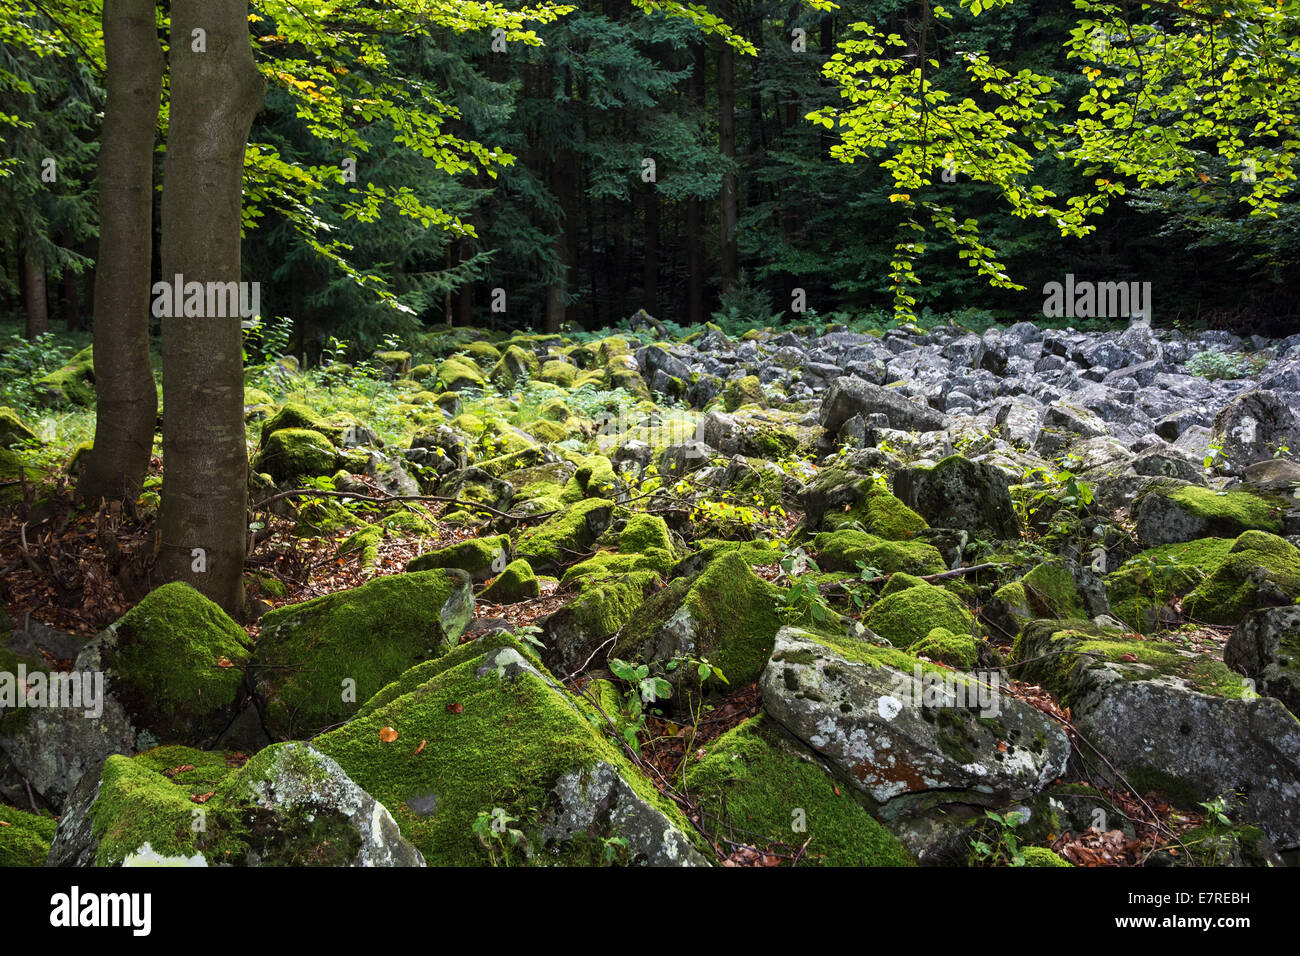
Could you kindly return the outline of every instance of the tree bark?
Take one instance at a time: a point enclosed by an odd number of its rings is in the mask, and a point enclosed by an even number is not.
[[[35,248],[35,243],[29,240],[24,243],[23,258],[24,282],[23,281],[26,317],[25,334],[29,341],[49,331],[46,273],[44,262]]]
[[[738,258],[735,233],[738,219],[737,181],[734,169],[735,153],[735,122],[734,51],[724,41],[718,55],[718,74],[717,81],[719,120],[719,148],[728,166],[722,177],[720,201],[720,275],[722,291],[727,292],[736,285],[738,274]],[[728,23],[731,18],[731,0],[720,0],[719,16]]]
[[[247,460],[243,414],[242,341],[239,315],[231,317],[175,317],[163,319],[164,481],[159,526],[158,572],[163,580],[187,582],[235,616],[243,613],[242,569],[247,531]],[[253,61],[245,0],[173,0],[172,11],[170,130],[165,160],[162,208],[162,276],[171,283],[178,274],[187,282],[238,282],[241,278],[241,216],[244,155],[252,120],[264,101],[264,83]],[[207,52],[197,52],[192,45],[196,31],[203,31]]]
[[[643,278],[643,309],[652,316],[658,312],[659,243],[660,237],[660,212],[656,183],[643,184],[645,209],[645,244]]]
[[[105,0],[103,16],[107,70],[105,80],[107,94],[99,158],[100,242],[95,272],[93,344],[97,397],[95,438],[77,491],[85,497],[134,500],[139,493],[151,458],[157,411],[157,398],[149,352],[150,283],[153,219],[153,154],[164,63],[155,23],[155,4],[150,0]],[[78,305],[69,298],[69,326]]]
[[[687,324],[699,324],[705,321],[704,302],[704,290],[706,261],[703,230],[704,202],[699,198],[692,198],[687,201],[686,219],[687,269],[687,289],[686,318]],[[705,77],[708,63],[707,48],[703,43],[695,47],[694,66],[689,82],[689,98],[694,107],[703,113],[705,109]]]

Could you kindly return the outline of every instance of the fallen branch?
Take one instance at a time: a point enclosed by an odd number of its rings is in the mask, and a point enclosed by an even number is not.
[[[434,502],[451,504],[487,513],[497,518],[518,522],[529,521],[540,521],[559,512],[554,511],[525,515],[507,513],[483,504],[450,497],[431,495],[365,495],[349,492],[299,488],[278,493],[250,506],[250,511],[263,510],[276,501],[297,497],[323,497],[348,499],[381,505],[410,502]]]
[[[921,576],[920,580],[931,582],[959,577],[978,571],[1008,566],[1003,563],[994,562],[969,566],[931,575]],[[849,585],[864,584],[874,584],[887,582],[897,573],[904,572],[895,572],[866,579],[846,579],[829,582],[819,585],[819,590],[826,591],[844,588]]]

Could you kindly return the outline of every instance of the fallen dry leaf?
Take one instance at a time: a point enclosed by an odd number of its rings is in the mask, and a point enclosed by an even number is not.
[[[379,732],[379,736],[382,742],[386,743],[390,743],[396,740],[399,735],[396,730],[389,726],[384,726]]]

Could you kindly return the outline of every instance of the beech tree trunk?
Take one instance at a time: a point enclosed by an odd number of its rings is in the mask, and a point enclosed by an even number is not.
[[[77,490],[84,496],[112,499],[135,498],[140,492],[152,451],[158,403],[149,354],[150,282],[153,218],[153,154],[164,64],[155,22],[155,4],[150,0],[104,0],[103,21],[107,67],[105,82],[107,95],[99,157],[100,242],[95,272],[93,345],[97,395],[95,440]],[[69,325],[78,303],[69,301]]]
[[[242,341],[239,315],[231,317],[175,317],[163,319],[164,422],[163,426],[164,480],[159,526],[158,572],[164,581],[186,581],[235,616],[243,613],[242,569],[247,531],[247,460],[243,414]],[[170,283],[180,274],[186,283],[241,281],[241,216],[244,155],[252,120],[264,101],[264,83],[253,62],[246,0],[173,0],[172,11],[170,126],[165,160],[162,208],[162,276]],[[195,49],[200,36],[206,49]]]

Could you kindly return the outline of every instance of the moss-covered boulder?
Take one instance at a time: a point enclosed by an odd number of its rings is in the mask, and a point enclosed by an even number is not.
[[[614,501],[600,498],[587,498],[574,504],[540,524],[527,529],[519,536],[515,546],[516,555],[528,561],[535,571],[544,572],[584,556],[611,522],[613,515]]]
[[[50,852],[51,866],[421,866],[424,859],[401,834],[389,811],[350,779],[336,762],[307,744],[295,742],[269,746],[241,766],[242,757],[181,747],[157,748],[133,758],[110,756],[98,778],[85,779],[62,816]]]
[[[998,625],[1007,636],[1014,637],[1024,623],[1034,619],[1050,617],[1068,619],[1087,617],[1072,571],[1060,560],[1039,564],[1018,580],[1007,583],[997,590],[985,610],[986,615]]]
[[[490,343],[485,341],[470,342],[462,351],[482,367],[489,367],[501,359],[501,351]]]
[[[352,722],[312,742],[390,809],[402,832],[432,865],[496,865],[520,863],[600,864],[608,847],[618,863],[658,865],[704,864],[682,815],[636,770],[602,731],[599,716],[570,696],[536,660],[530,649],[506,635],[493,635],[462,646],[444,658],[412,669],[374,698]],[[505,839],[505,829],[518,831],[518,839]]]
[[[1006,474],[994,465],[974,462],[959,455],[951,455],[930,468],[918,467],[902,469],[894,477],[894,492],[903,503],[919,514],[933,526],[967,531],[971,536],[998,539],[1019,538],[1019,531]]]
[[[946,628],[935,627],[925,637],[908,648],[908,653],[965,670],[971,670],[978,662],[977,643],[973,635],[966,633],[955,634]]]
[[[450,392],[458,392],[468,389],[486,389],[486,382],[479,366],[473,359],[463,356],[452,356],[439,365],[437,374],[445,389]]]
[[[703,812],[701,818],[706,833],[715,844],[724,839],[782,853],[803,846],[801,861],[826,866],[915,866],[910,853],[861,805],[850,785],[839,786],[810,751],[769,718],[754,717],[705,746],[703,759],[689,764],[686,787]]]
[[[42,404],[52,407],[78,406],[89,407],[95,404],[93,352],[90,346],[73,355],[66,365],[40,378],[36,384],[37,395]]]
[[[723,404],[726,411],[733,412],[745,405],[757,405],[761,407],[766,407],[767,402],[759,379],[754,374],[728,381],[723,391]]]
[[[160,743],[210,743],[228,726],[236,712],[251,645],[248,635],[218,606],[185,583],[175,582],[158,587],[89,644],[78,658],[78,666],[93,664],[106,673],[106,689],[125,709],[134,725],[150,732]]]
[[[584,460],[567,482],[561,494],[561,502],[570,504],[586,498],[596,498],[611,499],[622,489],[623,483],[616,473],[610,460],[603,456],[590,456]]]
[[[481,600],[489,603],[512,604],[538,597],[540,593],[540,583],[527,561],[522,559],[513,561],[483,589],[480,595]]]
[[[252,463],[254,471],[267,473],[277,482],[289,482],[305,477],[333,475],[338,459],[337,452],[327,437],[315,430],[299,428],[283,428],[275,431],[268,437],[264,446]]]
[[[40,867],[45,865],[58,820],[47,813],[36,814],[6,806],[0,804],[0,868],[19,867]]]
[[[927,521],[890,492],[883,481],[874,475],[863,475],[842,467],[824,468],[811,483],[800,492],[800,502],[804,509],[806,525],[810,530],[848,528],[856,527],[885,540],[908,541],[929,527]]]
[[[1162,625],[1177,623],[1178,617],[1172,606],[1173,600],[1186,596],[1216,570],[1233,547],[1233,539],[1204,538],[1192,541],[1175,543],[1145,550],[1126,561],[1106,577],[1105,584],[1113,615],[1126,625],[1147,634]]]
[[[852,530],[817,533],[813,543],[821,567],[826,570],[857,570],[860,562],[883,573],[904,572],[919,575],[942,573],[947,567],[939,550],[930,544],[914,541],[890,541],[864,532]]]
[[[21,419],[13,409],[8,407],[0,407],[0,448],[11,448],[15,446],[35,439],[36,435]]]
[[[724,552],[693,579],[676,579],[640,607],[626,626],[611,656],[651,663],[676,687],[675,705],[681,708],[699,689],[695,668],[677,666],[667,669],[671,662],[704,658],[720,669],[731,686],[738,687],[757,679],[768,659],[779,623],[773,587],[758,577],[739,555]],[[715,690],[714,682],[705,689]]]
[[[1248,531],[1238,537],[1221,563],[1184,600],[1184,610],[1192,618],[1214,624],[1236,624],[1248,612],[1257,608],[1292,604],[1300,599],[1300,550],[1283,538],[1260,531]]]
[[[373,355],[374,362],[381,368],[395,376],[406,375],[410,369],[412,356],[409,351],[399,350],[386,350],[384,351],[376,351]]]
[[[623,554],[644,554],[651,550],[661,550],[673,555],[675,549],[666,523],[662,517],[641,512],[630,517],[620,533],[618,548]]]
[[[1024,847],[1023,854],[1023,865],[1027,867],[1072,867],[1073,865],[1048,847],[1036,847]]]
[[[955,634],[974,634],[974,619],[961,600],[949,591],[925,582],[918,583],[886,594],[870,608],[864,620],[867,627],[896,647],[906,648],[927,637],[934,628],[943,628]]]
[[[521,382],[536,377],[539,373],[539,364],[535,355],[516,345],[509,345],[499,361],[492,367],[488,374],[489,381],[501,388],[512,388]]]
[[[1197,485],[1176,485],[1171,482],[1159,482],[1141,494],[1133,510],[1138,538],[1144,549],[1210,537],[1234,538],[1249,530],[1261,530],[1276,534],[1282,531],[1283,504],[1275,496],[1247,491],[1217,491]]]
[[[314,431],[324,436],[332,443],[337,443],[341,440],[344,426],[330,422],[307,405],[296,402],[286,402],[263,422],[260,438],[260,446],[265,448],[270,438],[275,432],[285,429],[305,429]]]
[[[568,388],[572,386],[578,370],[572,363],[556,360],[545,362],[537,376],[540,381]]]
[[[407,564],[406,571],[415,572],[441,568],[457,568],[467,572],[475,583],[481,583],[504,570],[509,562],[510,546],[509,535],[473,538],[417,556]]]
[[[1136,639],[1130,634],[1081,622],[1039,621],[1026,626],[1015,644],[1016,677],[1044,685],[1069,709],[1080,732],[1108,760],[1101,777],[1116,771],[1141,793],[1158,792],[1180,807],[1194,808],[1197,803],[1228,795],[1232,819],[1259,825],[1279,847],[1300,846],[1300,723],[1277,699],[1257,697],[1249,682],[1210,655],[1187,649],[1172,642]]]
[[[351,717],[361,703],[414,664],[440,656],[452,648],[473,617],[474,600],[468,573],[455,569],[436,569],[377,578],[353,589],[275,609],[265,615],[249,673],[266,729],[276,739],[304,738]]]
[[[656,571],[642,567],[645,561],[644,556],[612,556],[626,560],[627,566],[586,568],[569,578],[567,584],[577,588],[578,595],[541,622],[544,629],[545,661],[566,676],[583,664],[598,646],[621,631],[648,596],[662,585],[662,579]]]

